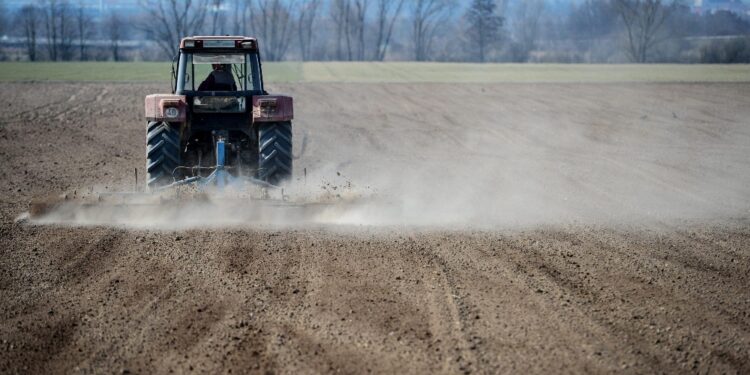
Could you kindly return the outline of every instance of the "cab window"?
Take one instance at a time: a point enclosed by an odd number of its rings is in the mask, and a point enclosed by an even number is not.
[[[183,55],[184,75],[183,90],[198,91],[234,91],[261,90],[259,79],[259,70],[257,66],[257,56],[250,54],[212,53],[187,53]]]

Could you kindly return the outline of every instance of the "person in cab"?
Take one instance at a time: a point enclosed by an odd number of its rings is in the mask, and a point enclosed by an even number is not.
[[[237,87],[231,70],[230,64],[212,64],[213,71],[208,76],[200,85],[198,91],[236,91]]]

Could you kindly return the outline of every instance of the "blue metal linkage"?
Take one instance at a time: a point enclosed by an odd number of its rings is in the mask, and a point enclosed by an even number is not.
[[[216,168],[212,174],[216,180],[216,185],[219,189],[223,189],[227,181],[227,174],[225,168],[225,142],[223,138],[220,138],[216,144]]]

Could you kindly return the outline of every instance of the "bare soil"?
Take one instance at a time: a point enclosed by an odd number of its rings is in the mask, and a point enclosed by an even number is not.
[[[167,88],[148,84],[0,83],[0,179],[0,341],[0,373],[471,373],[750,373],[750,84],[397,84],[304,84],[273,87],[295,96],[296,182],[325,190],[340,179],[374,191],[392,203],[321,220],[298,220],[288,225],[234,225],[208,229],[196,224],[177,229],[147,228],[107,220],[97,225],[41,224],[19,219],[34,198],[92,189],[124,189],[133,186],[133,169],[143,176],[145,123],[142,119],[143,96]]]

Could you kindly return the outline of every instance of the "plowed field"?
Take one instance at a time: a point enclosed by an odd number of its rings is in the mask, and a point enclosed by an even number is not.
[[[39,223],[24,216],[33,197],[90,191],[132,189],[134,168],[144,175],[145,130],[143,96],[166,89],[163,84],[1,83],[0,88],[0,178],[0,373],[499,373],[603,373],[750,373],[750,84],[541,84],[358,84],[312,83],[276,85],[269,90],[295,96],[295,186],[309,197],[328,194],[342,201],[313,214],[244,222],[237,212],[188,218],[109,215]]]

